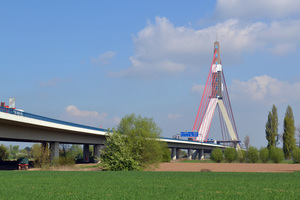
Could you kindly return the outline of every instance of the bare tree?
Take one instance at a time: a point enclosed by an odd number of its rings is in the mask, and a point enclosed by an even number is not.
[[[244,140],[245,148],[248,150],[250,142],[250,139],[248,135],[247,134]]]

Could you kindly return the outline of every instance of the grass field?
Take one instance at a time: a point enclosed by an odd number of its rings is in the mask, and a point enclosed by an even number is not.
[[[300,199],[300,172],[288,173],[228,173],[206,172],[123,172],[79,171],[73,172],[59,171],[0,171],[0,199],[140,199],[241,199]]]

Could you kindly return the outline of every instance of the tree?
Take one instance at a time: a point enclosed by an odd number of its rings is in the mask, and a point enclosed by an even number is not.
[[[236,161],[237,154],[236,150],[233,148],[226,148],[224,152],[224,156],[226,161],[230,163],[232,163],[235,159]]]
[[[286,159],[290,159],[292,154],[292,151],[296,148],[295,129],[293,112],[291,106],[288,106],[286,110],[284,121],[284,125],[283,142],[283,147],[284,155]]]
[[[275,147],[271,147],[270,152],[270,159],[275,163],[280,163],[284,158],[284,154],[282,149],[280,148]]]
[[[256,147],[250,146],[248,151],[247,156],[250,161],[250,162],[255,163],[258,161],[259,156],[258,151]]]
[[[9,148],[9,155],[10,159],[16,159],[17,157],[18,152],[19,154],[19,146],[18,145],[16,146],[10,145]]]
[[[32,146],[32,150],[31,152],[34,159],[35,159],[34,164],[35,167],[46,167],[50,166],[51,161],[50,156],[50,149],[48,147],[48,143],[46,143],[45,146],[44,146],[40,144],[35,144]]]
[[[139,116],[138,117],[134,114],[124,116],[117,128],[117,130],[107,136],[106,147],[102,152],[101,157],[101,164],[104,169],[111,170],[139,170],[144,169],[148,167],[153,164],[157,164],[162,161],[164,152],[166,152],[167,145],[165,142],[159,141],[161,130],[152,118],[143,117]]]
[[[276,146],[276,142],[277,143],[279,138],[278,135],[278,118],[277,109],[275,105],[273,105],[272,110],[268,115],[268,119],[266,124],[265,127],[266,138],[268,141],[268,147],[269,151],[272,146]]]
[[[241,149],[237,150],[237,157],[239,162],[242,163],[246,160],[246,151]]]
[[[248,135],[247,134],[244,140],[245,148],[248,150],[250,142],[250,139]]]
[[[300,148],[296,148],[296,150],[295,148],[292,154],[293,160],[295,163],[300,163]]]
[[[9,154],[9,153],[6,147],[2,144],[0,146],[0,160],[3,160],[8,158]]]
[[[223,152],[220,148],[217,148],[213,149],[213,150],[211,154],[211,160],[216,161],[214,162],[220,163],[223,159]]]
[[[269,149],[266,147],[261,147],[260,151],[259,152],[260,158],[263,163],[267,163],[269,159]]]

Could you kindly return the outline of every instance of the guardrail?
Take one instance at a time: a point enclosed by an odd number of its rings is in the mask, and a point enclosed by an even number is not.
[[[2,112],[16,115],[40,120],[54,123],[71,126],[81,128],[106,132],[109,130],[105,129],[94,127],[83,125],[78,124],[70,122],[68,122],[51,118],[41,116],[25,112],[20,110],[8,108],[0,106],[0,112]]]

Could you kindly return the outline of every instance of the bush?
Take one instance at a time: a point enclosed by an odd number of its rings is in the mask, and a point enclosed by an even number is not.
[[[246,151],[245,150],[241,150],[241,149],[237,151],[237,157],[239,162],[242,163],[246,160]]]
[[[0,160],[3,160],[8,158],[9,154],[9,153],[6,147],[2,144],[0,146]]]
[[[169,148],[167,147],[166,147],[162,149],[163,153],[161,162],[170,162],[171,158],[171,153]]]
[[[156,167],[162,161],[167,148],[167,143],[163,142],[156,139],[160,137],[161,129],[157,125],[152,118],[148,118],[139,116],[138,117],[134,114],[123,117],[117,128],[117,131],[113,131],[115,132],[107,135],[106,148],[102,151],[101,160],[101,164],[104,169],[108,170],[131,171],[142,170],[155,165]],[[168,158],[170,155],[168,152]]]
[[[211,154],[211,160],[216,161],[214,162],[220,163],[223,159],[223,153],[221,149],[220,148],[217,148],[213,149],[213,150]]]
[[[282,149],[280,148],[275,147],[271,147],[270,150],[270,159],[275,163],[280,163],[284,158],[284,153]]]
[[[250,146],[247,154],[247,158],[248,158],[250,162],[255,163],[257,162],[259,158],[258,151],[256,147]]]
[[[267,162],[269,159],[269,151],[267,147],[261,147],[260,151],[259,152],[260,158],[263,163],[267,163]]]
[[[293,150],[292,157],[294,162],[296,163],[300,163],[300,148],[297,148]]]
[[[235,159],[236,161],[237,154],[235,149],[233,148],[226,148],[224,152],[224,156],[226,161],[230,163],[234,161]]]

